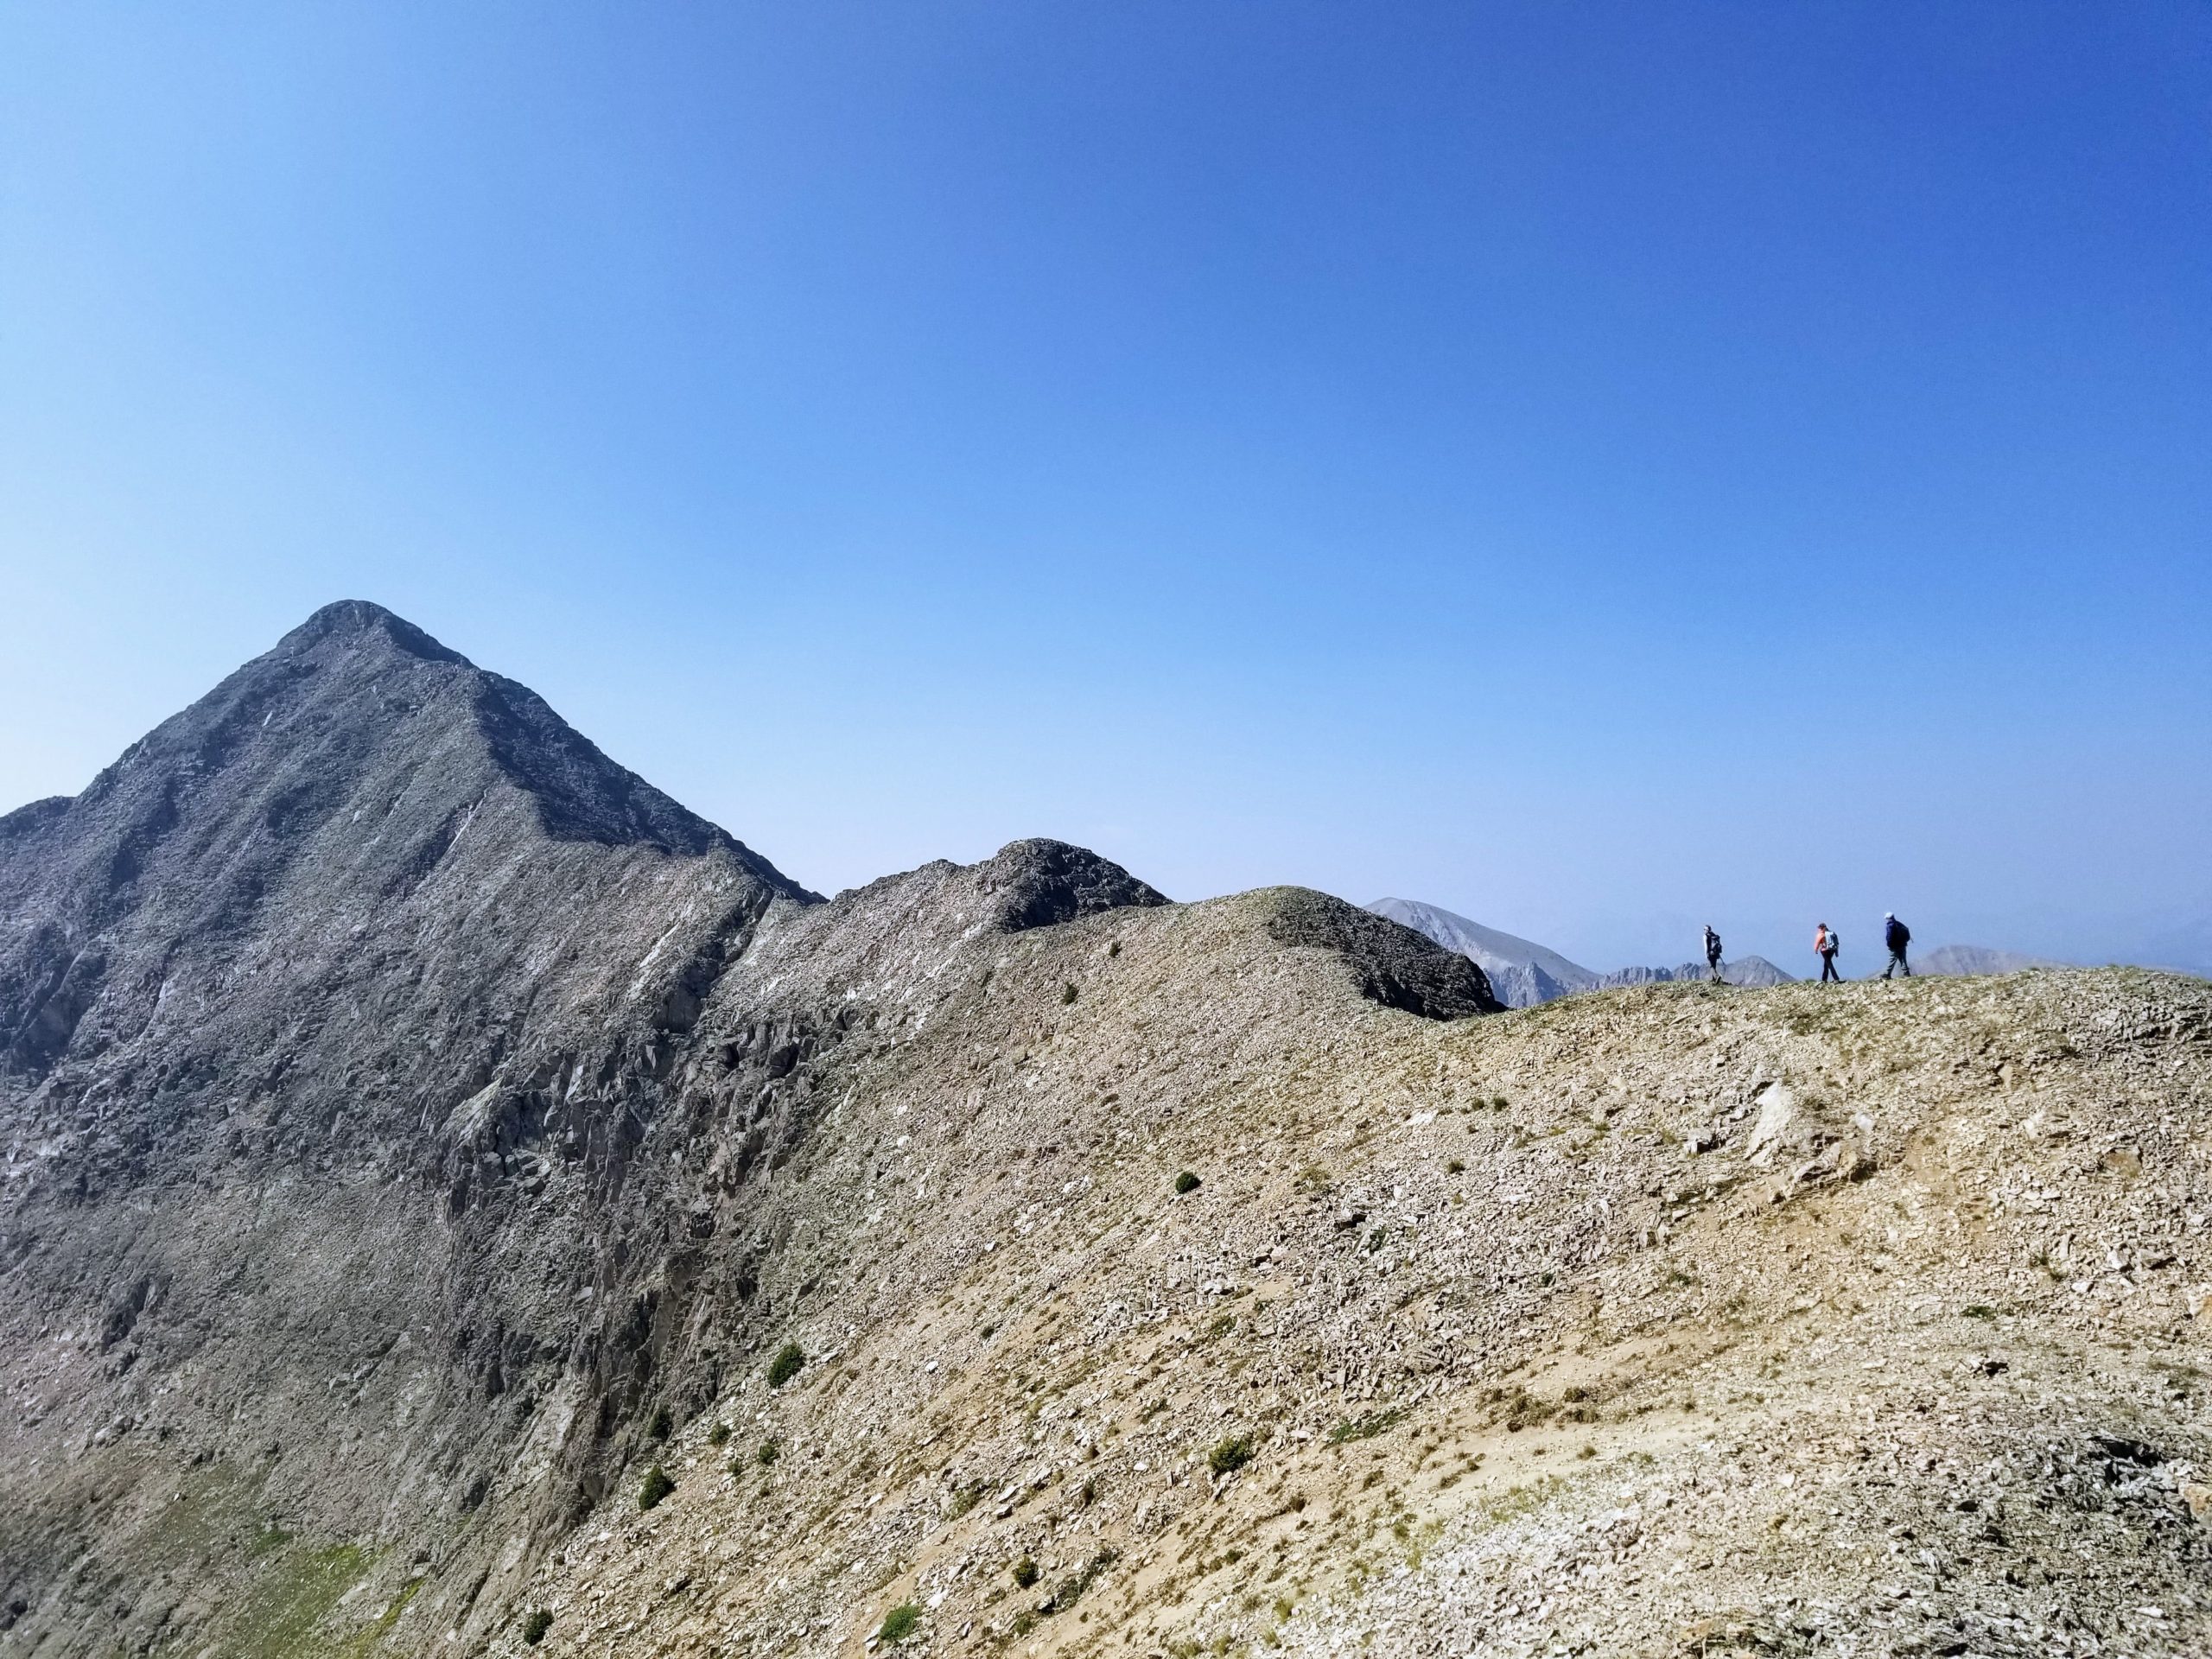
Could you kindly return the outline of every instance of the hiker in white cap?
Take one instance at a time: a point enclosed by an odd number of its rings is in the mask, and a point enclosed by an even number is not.
[[[1911,977],[1911,971],[1907,958],[1907,948],[1910,940],[1910,930],[1891,912],[1885,912],[1885,941],[1890,954],[1890,962],[1881,976],[1886,980],[1900,969],[1905,977]]]

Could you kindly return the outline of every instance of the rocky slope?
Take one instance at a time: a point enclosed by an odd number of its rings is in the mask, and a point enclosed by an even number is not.
[[[937,866],[828,905],[601,755],[524,688],[480,670],[387,612],[355,602],[331,607],[134,747],[75,799],[42,802],[0,820],[0,1351],[11,1497],[0,1519],[0,1640],[42,1653],[236,1648],[254,1630],[321,1629],[317,1586],[385,1585],[393,1641],[422,1644],[506,1621],[505,1586],[607,1494],[658,1412],[708,1396],[797,1306],[827,1300],[815,1245],[831,1211],[776,1174],[815,1139],[832,1078],[906,1016],[865,985],[900,985],[915,960],[1164,900],[1103,860],[1052,842],[1019,843],[969,872]],[[1478,969],[1408,932],[1318,895],[1286,895],[1254,928],[1270,955],[1325,961],[1357,998],[1442,1018],[1494,1007]]]
[[[149,741],[176,808],[125,906],[101,907],[90,802],[41,810],[3,855],[11,963],[53,926],[86,970],[66,1040],[41,1037],[6,1073],[0,1297],[4,1651],[54,1655],[671,1654],[2197,1653],[2212,1639],[2207,1298],[2212,1294],[2212,986],[2122,970],[1743,991],[1662,983],[1498,1014],[1474,964],[1389,921],[1294,888],[1179,906],[1079,849],[1025,842],[977,866],[933,865],[818,903],[719,835],[692,834],[612,772],[549,810],[544,772],[489,760],[469,669],[372,614],[315,625],[246,672],[300,668],[227,731],[324,709],[372,755],[240,912],[207,935],[192,888],[258,845],[272,762],[239,743],[213,769]],[[423,752],[485,804],[385,912],[372,825]],[[383,747],[391,675],[414,706],[461,709]],[[67,987],[54,945],[6,984]],[[53,990],[0,1001],[13,1032],[36,1023]],[[575,841],[550,824],[630,824]]]

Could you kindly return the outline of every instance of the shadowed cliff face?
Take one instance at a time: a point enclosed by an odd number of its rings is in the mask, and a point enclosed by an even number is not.
[[[861,1077],[895,1077],[922,1024],[963,1017],[977,977],[1014,971],[1011,941],[1060,939],[1113,914],[1172,913],[1159,893],[1102,858],[1057,842],[1020,842],[979,866],[932,865],[826,903],[601,754],[536,698],[373,605],[332,605],[136,745],[74,799],[40,802],[0,819],[0,1361],[11,1405],[0,1440],[12,1500],[0,1522],[0,1627],[45,1654],[240,1644],[260,1629],[363,1630],[410,1651],[499,1628],[543,1557],[652,1443],[652,1410],[696,1411],[792,1320],[831,1306],[864,1242],[817,1180],[819,1127]],[[1444,1015],[1495,1005],[1456,957],[1316,894],[1238,931],[1249,950],[1295,965],[1293,979]],[[1038,1006],[1061,1007],[1062,982],[1036,980]]]

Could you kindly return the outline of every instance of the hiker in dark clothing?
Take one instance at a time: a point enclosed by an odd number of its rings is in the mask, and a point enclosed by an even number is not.
[[[1824,922],[1818,925],[1815,938],[1815,949],[1822,962],[1821,982],[1840,981],[1841,977],[1835,966],[1834,958],[1840,950],[1840,936]]]
[[[1723,982],[1720,967],[1722,954],[1722,943],[1720,938],[1709,924],[1704,927],[1704,939],[1706,957],[1712,982]]]
[[[1886,980],[1900,969],[1904,976],[1910,977],[1911,972],[1907,957],[1907,948],[1910,940],[1910,930],[1891,912],[1886,912],[1885,919],[1885,942],[1890,954],[1890,961],[1881,977]]]

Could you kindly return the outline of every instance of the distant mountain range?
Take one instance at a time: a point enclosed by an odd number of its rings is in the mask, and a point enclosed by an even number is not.
[[[1972,945],[1954,945],[1938,947],[1927,952],[1912,963],[1916,972],[1940,976],[1959,976],[2004,974],[2037,968],[2058,968],[2068,964],[2016,951]]]
[[[1738,987],[1760,988],[1793,982],[1796,978],[1762,956],[1751,955],[1738,958],[1725,958],[1721,965],[1723,982]],[[1634,967],[1620,969],[1601,976],[1599,989],[1658,982],[1703,980],[1708,976],[1705,963],[1693,961],[1671,969]]]
[[[1367,906],[1373,912],[1416,930],[1446,948],[1469,957],[1484,969],[1498,998],[1510,1007],[1529,1007],[1580,992],[1648,983],[1701,979],[1707,976],[1704,963],[1693,961],[1676,967],[1630,967],[1607,973],[1595,972],[1541,944],[1484,925],[1436,906],[1417,901],[1385,898]],[[1751,988],[1788,983],[1794,977],[1763,957],[1753,955],[1723,961],[1724,982]]]
[[[1705,963],[1694,960],[1675,967],[1629,967],[1603,974],[1589,969],[1548,948],[1425,903],[1393,898],[1376,900],[1366,907],[1375,913],[1412,928],[1446,948],[1469,957],[1484,969],[1498,998],[1510,1007],[1525,1007],[1581,992],[1653,983],[1702,980],[1707,976]],[[1973,945],[1945,945],[1916,956],[1915,972],[1934,976],[1989,975],[2064,965],[2020,952]],[[1790,983],[1796,978],[1761,956],[1724,959],[1721,974],[1726,983],[1756,988]],[[1886,960],[1878,952],[1872,962]]]

